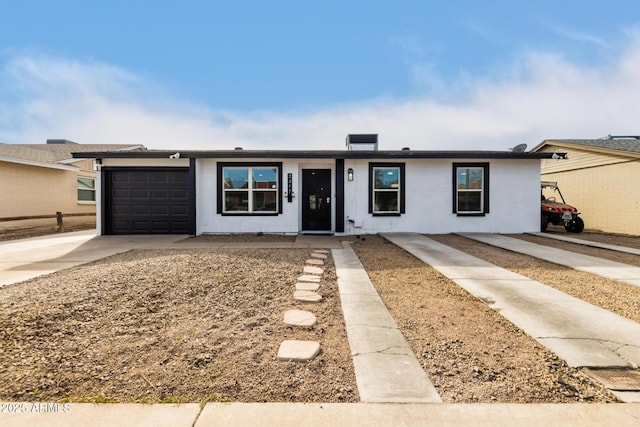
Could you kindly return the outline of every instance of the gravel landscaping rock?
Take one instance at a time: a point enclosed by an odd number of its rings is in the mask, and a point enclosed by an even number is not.
[[[319,322],[308,330],[286,326],[282,320],[284,311],[305,306],[293,300],[294,285],[309,254],[308,250],[271,249],[239,250],[143,250],[130,252],[0,289],[0,401],[45,401],[190,402],[223,401],[355,402],[359,400],[350,352],[343,323],[333,263],[328,260],[319,291],[324,298],[312,308]],[[277,360],[278,345],[285,340],[319,341],[323,345],[320,354],[309,362],[282,362]]]
[[[322,276],[302,275],[310,250],[271,249],[203,250],[182,249],[133,251],[0,289],[0,401],[196,402],[214,401],[273,402],[359,402],[351,357],[343,322],[333,261],[328,257]],[[571,368],[500,315],[419,260],[375,235],[360,239],[348,237],[387,307],[445,402],[557,403],[562,402],[615,402],[615,396],[578,369]],[[640,289],[471,241],[456,235],[428,236],[639,322],[640,322]],[[320,342],[321,351],[313,360],[302,362],[278,361],[279,345],[286,340]],[[259,234],[199,236],[188,241],[293,241],[295,236]],[[296,282],[319,281],[322,300],[312,305],[293,300]],[[310,309],[318,320],[311,329],[286,326],[282,314],[291,309]],[[638,237],[582,234],[577,237],[640,248]],[[513,236],[557,247],[568,248],[564,242],[519,235]],[[599,257],[619,257],[609,251],[581,247],[580,251]],[[638,262],[638,256],[615,260],[630,263]]]

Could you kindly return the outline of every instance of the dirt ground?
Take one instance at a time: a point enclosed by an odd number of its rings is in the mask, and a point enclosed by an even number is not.
[[[323,276],[319,292],[324,298],[322,302],[311,306],[293,301],[294,285],[309,255],[309,250],[268,249],[208,251],[186,250],[160,251],[133,251],[90,264],[17,284],[0,288],[0,385],[0,401],[106,401],[129,402],[282,401],[353,402],[359,400],[337,289],[335,270],[330,261]],[[279,345],[285,338],[321,341],[321,354],[309,363],[280,362],[276,357]],[[299,330],[283,325],[283,313],[292,308],[309,309],[318,317],[318,324],[310,330]]]
[[[292,301],[293,286],[308,257],[309,250],[179,250],[133,251],[0,289],[0,400],[8,401],[188,402],[227,401],[358,402],[359,398],[341,311],[334,266],[330,260],[321,284],[322,304],[306,305]],[[422,262],[377,236],[364,236],[352,243],[390,312],[445,402],[555,403],[560,402],[615,402],[616,398],[577,369],[573,369],[491,309]],[[458,236],[442,235],[433,238],[640,322],[640,289],[484,245]],[[322,353],[307,364],[276,361],[277,348],[284,339],[308,339],[321,341]],[[312,330],[295,330],[282,324],[283,311],[293,308],[311,309],[319,319]],[[285,241],[292,236],[248,235],[240,236],[202,236],[197,239],[233,241]],[[545,239],[543,243],[559,247],[566,244]],[[608,243],[624,243],[612,236]]]

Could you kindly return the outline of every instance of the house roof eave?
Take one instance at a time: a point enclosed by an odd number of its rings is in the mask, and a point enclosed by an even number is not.
[[[49,163],[41,162],[30,160],[0,156],[0,161],[31,166],[53,169],[72,171],[80,171],[81,169],[75,166],[57,163]]]
[[[581,144],[580,141],[601,141],[599,140],[580,140],[546,139],[532,149],[531,152],[539,152],[546,146],[556,146],[565,149],[574,149],[618,156],[625,156],[633,158],[640,158],[640,151],[630,151],[619,148],[594,145]]]
[[[554,153],[536,152],[528,152],[516,153],[509,151],[417,151],[409,150],[387,151],[304,150],[219,150],[217,151],[179,151],[180,158],[212,158],[229,159],[236,158],[240,159],[247,158],[302,158],[325,159],[423,159],[427,158],[442,159],[446,158],[455,159],[510,159],[514,160],[531,159],[549,159]],[[141,152],[95,152],[73,153],[74,158],[89,157],[102,159],[111,158],[155,159],[169,158],[177,152],[173,150],[150,150]]]

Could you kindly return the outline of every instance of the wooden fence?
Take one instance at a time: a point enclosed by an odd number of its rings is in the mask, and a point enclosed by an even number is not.
[[[64,225],[63,218],[66,217],[96,216],[96,213],[78,213],[64,214],[60,212],[56,212],[56,214],[48,215],[23,216],[15,217],[8,217],[0,218],[0,222],[16,221],[38,219],[43,219],[56,218],[58,228],[57,232],[64,232]]]

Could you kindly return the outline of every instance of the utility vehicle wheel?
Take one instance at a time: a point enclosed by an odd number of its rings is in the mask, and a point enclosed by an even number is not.
[[[578,233],[582,232],[584,229],[584,223],[581,217],[576,217],[575,220],[568,224],[565,228],[567,232]]]
[[[541,227],[540,231],[544,233],[547,229],[549,221],[549,219],[546,215],[542,215],[541,218]]]

